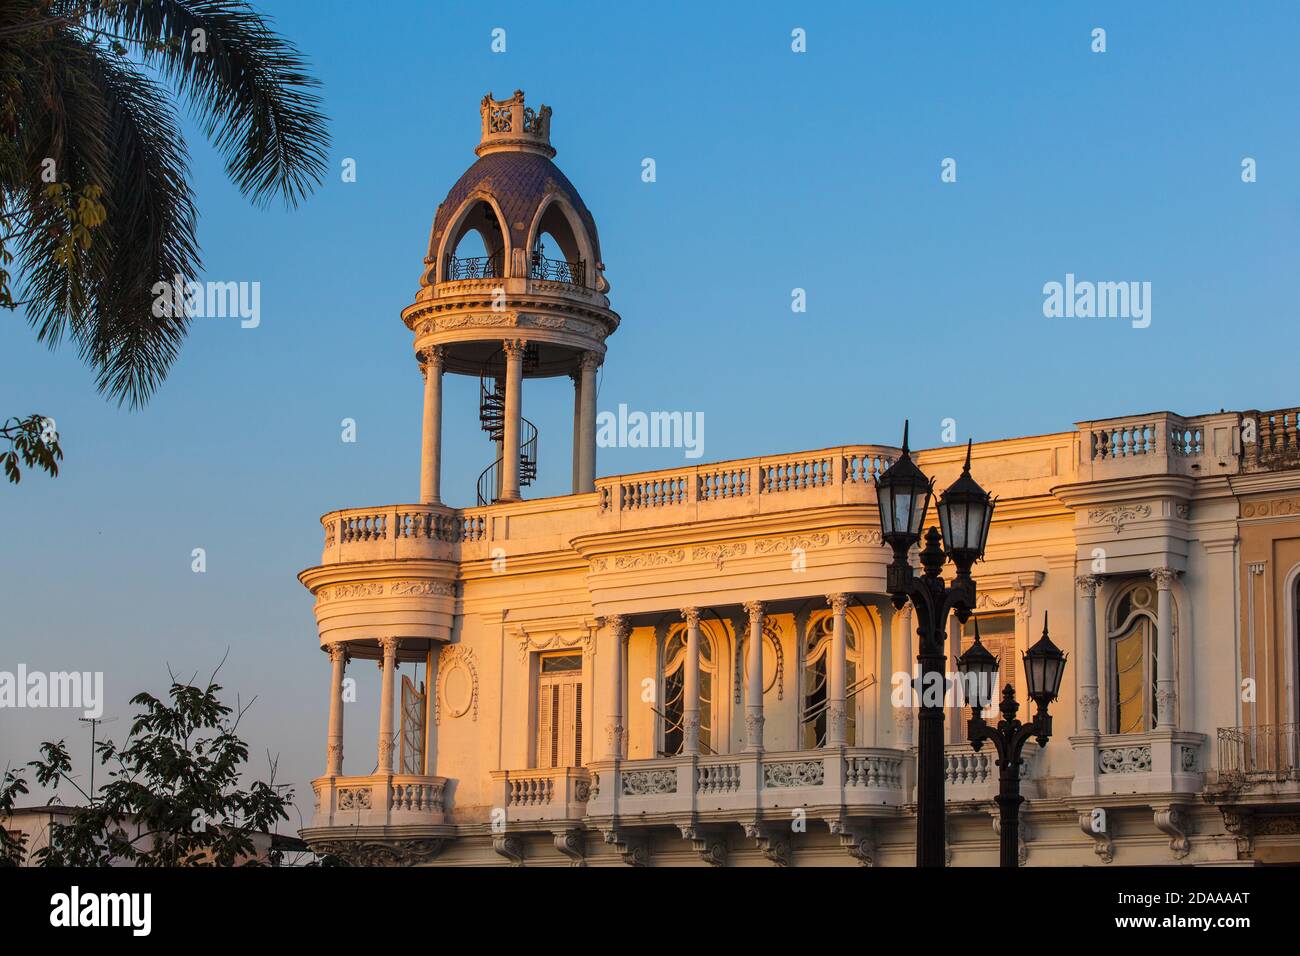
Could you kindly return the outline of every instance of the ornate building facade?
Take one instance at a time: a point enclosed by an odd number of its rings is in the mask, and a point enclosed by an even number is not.
[[[424,379],[420,503],[338,510],[325,515],[322,561],[299,575],[311,594],[330,681],[326,755],[307,841],[351,861],[453,865],[912,865],[915,839],[914,704],[907,686],[917,650],[909,609],[895,610],[884,588],[890,553],[881,543],[873,480],[899,453],[890,445],[854,445],[601,478],[596,477],[596,372],[616,328],[594,218],[552,159],[549,108],[529,109],[521,92],[507,100],[483,99],[480,155],[437,209],[417,300],[403,312]],[[1082,423],[1058,433],[975,444],[972,471],[999,498],[985,561],[975,567],[981,633],[1024,699],[1020,657],[1050,611],[1053,639],[1070,654],[1050,745],[1027,751],[1020,845],[1024,865],[1300,862],[1300,776],[1297,772],[1297,621],[1300,611],[1300,433],[1295,410],[1185,416],[1164,412]],[[996,765],[965,743],[961,700],[947,707],[947,841],[952,866],[997,863]],[[440,501],[443,375],[480,377],[480,419],[493,450],[472,509]],[[522,415],[528,379],[568,375],[575,385],[571,495],[526,501],[520,493],[536,475],[536,427]],[[379,662],[380,740],[346,744],[374,774],[344,773],[343,680],[364,660]],[[965,450],[952,445],[913,453],[940,488],[958,475]],[[954,620],[948,637],[952,660],[971,638]]]

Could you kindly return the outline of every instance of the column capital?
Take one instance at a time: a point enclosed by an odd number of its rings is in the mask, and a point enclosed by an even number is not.
[[[1101,577],[1094,575],[1080,575],[1075,577],[1075,582],[1080,596],[1089,599],[1095,599],[1098,588],[1101,582]]]
[[[826,595],[826,601],[836,615],[842,615],[846,612],[849,601],[849,595],[842,593],[835,593]]]
[[[765,615],[765,603],[761,601],[749,601],[742,605],[749,617],[751,624],[757,619],[761,623]]]
[[[401,640],[396,637],[385,637],[379,639],[379,645],[382,650],[384,658],[395,657],[400,646]]]
[[[426,347],[416,353],[417,362],[422,373],[427,375],[431,369],[441,372],[446,355],[445,347],[439,345]]]
[[[693,607],[681,608],[680,613],[684,621],[691,627],[698,627],[701,619],[701,612],[699,608]]]
[[[619,614],[610,615],[597,619],[600,626],[609,628],[619,639],[626,639],[630,633],[631,627],[627,616]]]
[[[330,660],[333,663],[342,660],[345,664],[350,658],[347,646],[346,642],[335,642],[326,645],[327,652]]]
[[[1167,568],[1155,568],[1150,571],[1150,577],[1156,581],[1158,590],[1169,590],[1175,578],[1179,572],[1175,570]]]
[[[579,363],[579,371],[595,371],[602,363],[602,358],[599,353],[592,351],[587,351],[582,353]]]
[[[502,346],[506,356],[507,360],[514,358],[522,358],[528,343],[523,339],[508,339],[503,341]]]

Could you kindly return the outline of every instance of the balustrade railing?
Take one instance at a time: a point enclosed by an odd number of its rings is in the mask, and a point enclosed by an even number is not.
[[[1259,782],[1271,780],[1300,780],[1300,723],[1224,728],[1218,729],[1218,751],[1220,776],[1227,779],[1248,782]]]
[[[533,255],[530,264],[529,275],[531,279],[555,281],[580,286],[585,283],[585,263],[581,260],[556,260],[543,257],[539,255]]]
[[[448,255],[446,262],[444,281],[456,281],[472,279],[498,278],[503,277],[502,258],[498,256],[459,258]]]

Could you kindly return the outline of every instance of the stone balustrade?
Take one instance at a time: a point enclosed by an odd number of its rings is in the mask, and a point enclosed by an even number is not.
[[[1145,415],[1076,423],[1079,430],[1079,481],[1089,481],[1163,474],[1198,476],[1235,473],[1238,469],[1240,445],[1237,413],[1228,413],[1191,417],[1178,416],[1168,412],[1157,412]]]
[[[366,776],[324,776],[311,782],[315,796],[315,815],[312,827],[438,825],[444,822],[444,798],[446,778],[436,776],[380,773]]]
[[[625,823],[636,820],[669,821],[699,814],[714,818],[767,812],[780,813],[799,809],[822,816],[891,812],[909,801],[915,762],[911,752],[887,748],[851,747],[808,751],[725,754],[608,762],[592,765],[600,781],[587,810],[590,819],[616,818]]]
[[[494,805],[504,809],[506,823],[521,822],[577,820],[584,817],[592,789],[592,774],[584,768],[555,768],[505,771],[495,771],[491,774],[497,794]]]
[[[947,802],[991,801],[999,792],[999,772],[996,749],[991,742],[985,742],[978,752],[967,742],[945,745],[945,792]],[[1039,746],[1031,740],[1023,750],[1020,770],[1021,794],[1028,799],[1040,796],[1039,786],[1035,773]]]

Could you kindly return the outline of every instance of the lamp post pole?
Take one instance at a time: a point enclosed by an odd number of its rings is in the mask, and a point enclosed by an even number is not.
[[[920,686],[913,689],[920,695],[917,744],[917,864],[920,868],[945,866],[945,819],[944,706],[947,689],[945,638],[950,612],[964,624],[975,605],[976,587],[969,570],[983,556],[994,502],[970,475],[970,443],[962,474],[942,495],[936,507],[943,532],[929,527],[919,558],[924,573],[917,577],[908,559],[910,548],[919,542],[934,483],[911,461],[906,423],[901,456],[875,481],[883,541],[893,549],[893,560],[887,570],[887,589],[896,610],[910,601],[915,609],[919,642]],[[952,582],[945,582],[939,574],[950,559],[957,570]]]
[[[1019,866],[1019,811],[1024,799],[1019,789],[1023,750],[1029,739],[1036,739],[1040,747],[1045,747],[1052,733],[1052,720],[1047,707],[1057,697],[1067,657],[1049,639],[1045,612],[1043,636],[1024,656],[1029,695],[1038,707],[1033,720],[1023,724],[1017,717],[1020,706],[1011,682],[1004,687],[999,708],[1002,718],[993,728],[983,719],[982,712],[991,702],[993,688],[999,672],[999,663],[981,643],[976,622],[974,644],[960,657],[959,666],[969,699],[974,709],[968,724],[968,739],[977,753],[986,739],[994,744],[999,768],[999,792],[995,800],[999,808],[1000,867],[1015,868]]]

